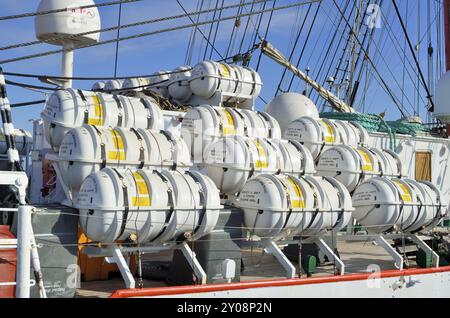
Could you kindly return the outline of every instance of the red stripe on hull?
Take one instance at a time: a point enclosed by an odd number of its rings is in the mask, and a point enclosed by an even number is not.
[[[160,288],[136,289],[118,290],[109,297],[114,298],[146,297],[165,296],[199,293],[218,292],[232,290],[241,290],[253,288],[276,287],[294,286],[316,284],[345,282],[365,280],[373,277],[373,273],[366,273],[362,274],[350,274],[342,276],[334,276],[318,277],[299,279],[270,280],[254,281],[226,284],[199,285],[195,286],[164,287]],[[379,273],[379,278],[386,278],[406,276],[430,274],[446,272],[450,272],[450,266],[447,267],[420,269],[395,270],[383,271]]]

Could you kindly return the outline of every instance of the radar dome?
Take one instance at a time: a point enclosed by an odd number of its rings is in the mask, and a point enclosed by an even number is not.
[[[284,133],[288,127],[291,122],[301,117],[307,116],[315,119],[319,119],[319,113],[314,103],[310,99],[305,96],[301,94],[295,93],[285,93],[276,97],[266,106],[265,111],[275,118],[279,122],[281,130]]]
[[[438,83],[436,88],[435,109],[434,116],[442,121],[446,123],[450,123],[450,71],[441,77]]]
[[[99,30],[101,27],[100,15],[97,7],[84,8],[84,7],[96,5],[93,0],[41,0],[37,12],[45,12],[63,9],[65,11],[51,13],[47,14],[37,15],[35,21],[35,25],[36,37],[40,40],[52,44],[60,46],[64,46],[69,44],[75,47],[88,45],[99,41],[100,34],[96,33],[85,35],[76,35],[79,34]]]

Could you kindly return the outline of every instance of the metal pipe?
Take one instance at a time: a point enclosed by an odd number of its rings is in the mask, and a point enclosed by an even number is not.
[[[19,207],[18,218],[17,245],[17,258],[16,279],[17,283],[16,288],[16,298],[30,298],[30,280],[31,246],[31,217],[32,207],[23,205]]]
[[[64,46],[64,51],[62,54],[62,77],[70,78],[73,77],[74,57],[74,53],[73,49],[74,47],[72,43],[65,43]],[[63,87],[64,89],[71,88],[72,86],[72,79],[68,79],[63,81]]]

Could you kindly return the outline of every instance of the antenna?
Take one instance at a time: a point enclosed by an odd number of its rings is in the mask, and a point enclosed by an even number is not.
[[[64,51],[62,54],[62,77],[69,77],[73,77],[74,53],[73,49],[98,42],[100,38],[100,33],[96,33],[85,35],[78,35],[101,29],[101,24],[100,15],[97,7],[91,7],[96,5],[93,0],[41,0],[37,12],[45,12],[57,10],[57,11],[49,14],[37,15],[35,19],[35,29],[37,39],[46,43],[63,47]],[[46,79],[45,81],[54,84],[62,85],[65,89],[72,86],[72,80],[51,80]],[[58,10],[65,9],[65,11],[59,11]]]

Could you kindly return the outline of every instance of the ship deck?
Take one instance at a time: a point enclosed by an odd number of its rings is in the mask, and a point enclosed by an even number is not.
[[[341,259],[346,266],[346,274],[363,273],[367,272],[370,265],[377,265],[382,271],[395,269],[394,262],[384,249],[371,242],[351,242],[339,241],[338,248]],[[245,268],[241,273],[241,281],[280,279],[286,278],[283,268],[272,255],[266,254],[259,248],[243,249],[242,254]],[[105,281],[82,282],[81,287],[77,292],[77,297],[84,298],[104,298],[108,297],[116,290],[124,288],[124,283],[120,277],[116,277]],[[335,274],[335,266],[331,262],[322,266],[318,266],[316,272],[313,277],[327,276]],[[172,255],[169,251],[165,253],[146,255],[143,260],[164,261],[171,261]],[[165,281],[144,280],[144,286],[145,288],[166,286]],[[408,263],[409,267],[416,267],[416,262],[413,260]],[[298,272],[298,265],[294,263],[296,266]]]

